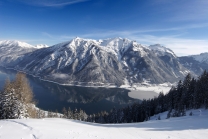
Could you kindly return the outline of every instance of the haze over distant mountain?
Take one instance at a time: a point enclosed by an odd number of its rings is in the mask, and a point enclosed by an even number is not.
[[[185,56],[183,57],[178,58],[180,59],[180,63],[185,67],[191,71],[192,71],[196,74],[200,75],[204,70],[208,70],[208,53],[202,53],[198,55]]]
[[[208,52],[204,52],[206,53],[202,53],[199,55],[194,55],[190,56],[192,57],[197,61],[201,62],[202,63],[207,63],[208,65]]]
[[[202,66],[204,61],[197,61],[199,70],[189,66],[185,63],[190,62],[187,57],[178,58],[172,50],[158,44],[147,47],[136,42],[125,38],[113,38],[101,40],[83,39],[78,37],[66,42],[49,47],[42,45],[37,47],[25,43],[15,42],[6,42],[0,43],[0,59],[1,65],[23,71],[40,77],[49,80],[58,82],[63,84],[86,85],[118,85],[116,86],[125,85],[131,85],[139,83],[146,82],[157,84],[168,82],[174,83],[185,76],[190,72],[194,75],[199,75],[205,68],[206,70],[208,66]],[[9,53],[5,56],[5,51]]]

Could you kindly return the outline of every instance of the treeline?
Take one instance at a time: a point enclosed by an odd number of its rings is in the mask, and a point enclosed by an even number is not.
[[[152,99],[145,100],[145,98],[141,103],[137,103],[126,107],[121,109],[117,109],[113,108],[109,114],[105,112],[103,112],[89,116],[88,115],[87,121],[89,122],[104,123],[122,123],[141,122],[149,120],[151,115],[152,116],[158,114],[165,111],[169,111],[167,115],[167,118],[174,117],[178,117],[186,115],[186,110],[191,109],[196,109],[202,107],[208,108],[208,73],[204,70],[203,74],[196,79],[192,78],[190,74],[187,75],[183,81],[180,80],[176,86],[171,88],[169,92],[169,93],[166,94],[160,93],[159,96]],[[158,117],[158,120],[160,120],[160,117]],[[189,114],[192,115],[192,113]]]

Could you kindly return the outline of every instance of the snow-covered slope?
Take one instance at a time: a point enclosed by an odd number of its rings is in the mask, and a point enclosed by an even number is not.
[[[201,73],[205,70],[208,70],[208,53],[202,53],[198,55],[185,56],[181,57],[179,57],[179,59],[181,64],[188,69],[197,75],[203,74]]]
[[[199,110],[192,110],[193,116],[189,116],[187,111],[187,116],[183,117],[175,118],[165,119],[166,113],[159,114],[162,120],[156,120],[153,115],[150,121],[145,122],[141,123],[117,124],[103,124],[88,123],[79,121],[64,119],[32,119],[0,120],[0,138],[7,139],[15,139],[19,138],[26,139],[62,139],[70,139],[74,138],[79,139],[207,139],[208,135],[208,124],[207,120],[208,116],[208,111],[203,109]]]
[[[193,57],[196,61],[202,62],[201,63],[205,62],[204,63],[208,64],[208,53],[202,53],[198,55],[193,55],[189,57]]]
[[[39,45],[35,45],[35,48],[41,49],[39,48],[45,48],[50,47],[48,45],[44,44],[37,44]]]
[[[2,65],[6,66],[8,63],[8,65],[15,64],[12,62],[16,62],[19,61],[21,57],[25,54],[33,51],[37,49],[33,46],[24,42],[16,41],[7,40],[3,41],[0,41],[0,65]]]
[[[153,51],[159,56],[170,55],[176,58],[177,58],[177,57],[174,52],[170,49],[160,45],[161,44],[156,44],[154,45],[150,45],[149,48]]]
[[[117,56],[118,59],[120,60],[122,56],[125,52],[125,51],[129,49],[129,48],[133,43],[133,41],[129,40],[129,39],[117,37],[118,38],[111,38],[103,40],[99,40],[99,45],[103,47],[102,48],[111,53],[112,53]]]
[[[25,48],[32,48],[35,47],[27,43],[15,40],[11,41],[13,40],[3,40],[5,41],[0,41],[0,46],[14,47],[15,46]]]

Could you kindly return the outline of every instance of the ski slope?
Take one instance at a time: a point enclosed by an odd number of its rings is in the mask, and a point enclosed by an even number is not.
[[[183,117],[166,119],[167,112],[160,114],[161,120],[156,120],[158,115],[151,117],[151,121],[141,123],[121,124],[103,124],[88,123],[79,121],[64,119],[55,118],[39,119],[32,119],[0,120],[0,139],[208,139],[208,110],[202,109],[200,110],[193,110],[193,116],[189,116],[189,111],[187,112],[187,116]]]

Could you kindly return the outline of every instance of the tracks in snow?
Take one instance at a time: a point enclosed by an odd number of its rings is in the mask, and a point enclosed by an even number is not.
[[[24,129],[29,129],[32,133],[33,129],[33,128],[23,123],[18,122],[13,120],[5,120],[5,121],[14,123],[20,125],[24,127]],[[38,139],[35,134],[31,133],[34,139]],[[23,138],[22,137],[22,139],[23,139]]]

